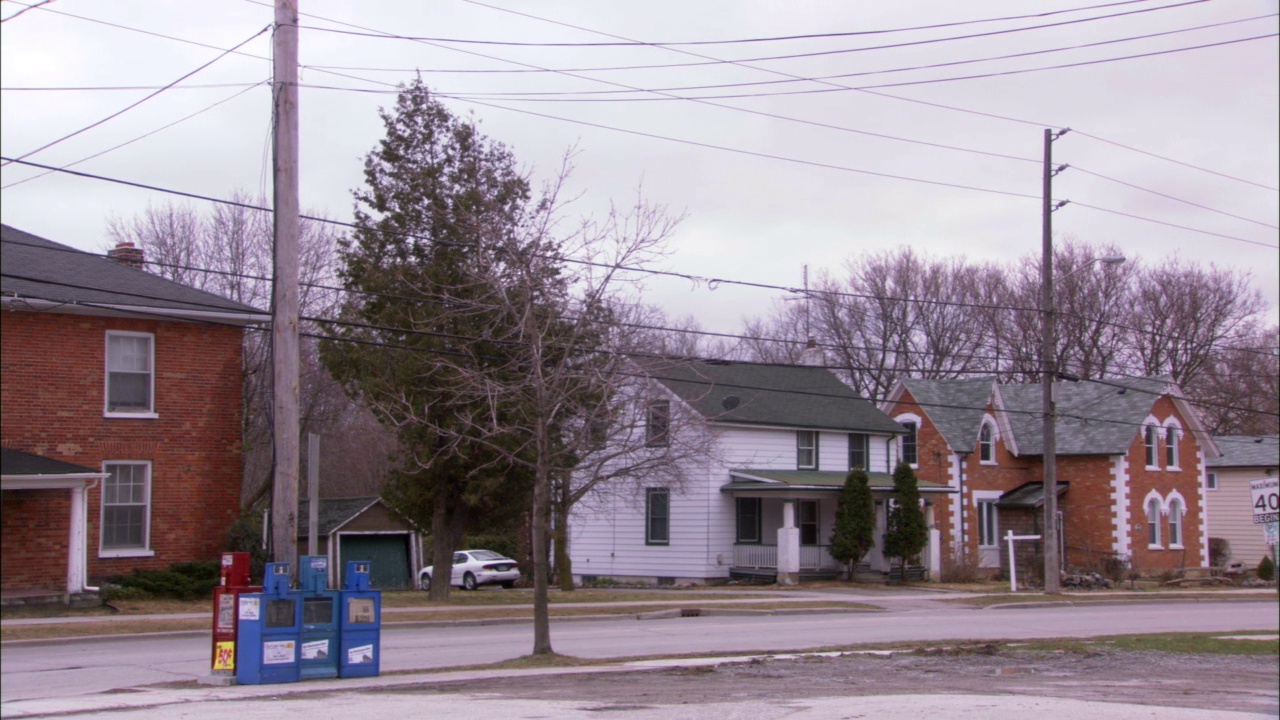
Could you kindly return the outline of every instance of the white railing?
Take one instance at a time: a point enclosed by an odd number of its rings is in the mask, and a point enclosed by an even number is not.
[[[775,545],[748,544],[736,544],[734,548],[733,566],[741,568],[777,568],[777,549]]]
[[[749,544],[734,545],[733,566],[741,568],[777,568],[777,545]],[[839,568],[838,563],[831,557],[828,546],[800,546],[800,570],[835,570]]]

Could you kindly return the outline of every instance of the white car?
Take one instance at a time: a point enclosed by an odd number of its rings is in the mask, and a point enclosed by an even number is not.
[[[519,576],[517,562],[498,553],[487,550],[467,550],[454,553],[453,560],[451,585],[469,590],[476,590],[480,585],[499,584],[504,588],[511,589]],[[433,566],[429,566],[421,570],[419,577],[420,588],[425,591],[431,589]]]

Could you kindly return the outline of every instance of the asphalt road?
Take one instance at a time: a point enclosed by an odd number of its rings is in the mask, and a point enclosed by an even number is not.
[[[931,607],[874,613],[834,613],[756,617],[697,617],[639,621],[634,619],[552,623],[552,641],[556,652],[586,658],[617,658],[719,651],[743,652],[808,649],[856,643],[972,639],[1017,639],[1066,636],[1077,637],[1131,633],[1276,630],[1280,624],[1275,601],[1227,602],[1202,601],[979,610],[933,603]],[[0,673],[0,701],[7,702],[98,693],[149,684],[196,679],[208,675],[210,644],[208,637],[178,636],[134,636],[121,638],[4,644]],[[528,623],[465,627],[385,626],[382,640],[383,672],[485,664],[527,655],[532,646],[532,630]]]

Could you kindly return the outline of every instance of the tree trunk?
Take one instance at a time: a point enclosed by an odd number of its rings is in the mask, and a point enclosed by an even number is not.
[[[443,602],[449,600],[453,546],[445,498],[447,491],[443,488],[438,488],[436,494],[433,510],[431,535],[433,548],[432,555],[432,579],[429,594],[429,600]]]
[[[533,498],[533,519],[534,597],[534,644],[532,652],[533,656],[553,654],[549,632],[548,581],[548,528],[550,484],[550,469],[546,454],[549,447],[549,432],[546,419],[539,416],[536,426],[537,457]]]

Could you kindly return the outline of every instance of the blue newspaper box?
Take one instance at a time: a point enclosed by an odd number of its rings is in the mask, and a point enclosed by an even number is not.
[[[237,644],[236,679],[239,684],[263,684],[296,682],[300,679],[298,653],[302,617],[301,598],[290,591],[290,563],[267,563],[262,592],[240,595],[238,603],[239,640]]]
[[[366,561],[349,561],[344,587],[340,592],[340,647],[338,673],[340,677],[345,678],[378,676],[380,672],[380,619],[381,591],[370,589],[370,563]]]
[[[300,557],[300,589],[295,593],[301,598],[302,618],[300,645],[300,675],[302,679],[333,678],[338,676],[338,591],[329,589],[328,582],[329,575],[328,559],[325,555]]]

